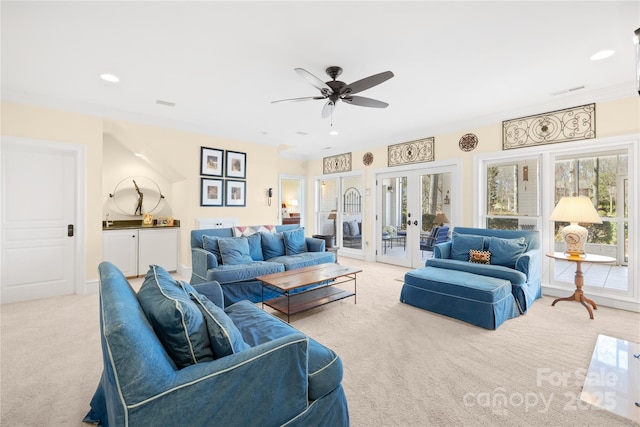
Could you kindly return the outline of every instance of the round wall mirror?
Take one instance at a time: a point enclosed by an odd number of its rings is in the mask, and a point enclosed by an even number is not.
[[[140,216],[153,212],[164,198],[158,185],[154,181],[149,178],[141,176],[132,176],[124,179],[117,184],[112,194],[110,194],[114,201],[115,206],[123,213],[131,215]]]

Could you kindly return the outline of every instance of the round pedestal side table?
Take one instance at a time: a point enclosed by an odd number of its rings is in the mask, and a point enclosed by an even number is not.
[[[584,282],[583,272],[580,265],[584,262],[593,263],[612,263],[616,261],[615,258],[599,255],[587,254],[580,256],[566,254],[562,252],[555,252],[551,253],[547,253],[545,256],[559,260],[564,260],[576,263],[576,268],[574,282],[576,288],[572,296],[562,298],[558,298],[552,302],[552,307],[559,301],[578,301],[589,311],[590,319],[594,319],[592,308],[597,309],[595,302],[585,297],[582,289]]]

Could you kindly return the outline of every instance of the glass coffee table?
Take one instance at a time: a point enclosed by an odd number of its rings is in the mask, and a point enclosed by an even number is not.
[[[291,315],[353,296],[356,304],[356,275],[363,270],[330,262],[318,265],[277,273],[259,276],[255,278],[263,283],[262,304],[272,308],[287,315],[288,323]],[[283,296],[264,301],[264,290],[267,286],[282,294]],[[335,285],[353,282],[353,291],[342,289]],[[312,285],[319,285],[297,292],[293,291]]]

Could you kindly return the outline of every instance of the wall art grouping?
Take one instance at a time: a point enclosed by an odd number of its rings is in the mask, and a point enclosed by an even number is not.
[[[546,144],[591,139],[596,138],[595,103],[510,120],[503,121],[503,150],[527,147]]]
[[[433,161],[434,159],[434,137],[431,137],[422,139],[388,146],[388,167]]]
[[[247,157],[246,153],[239,152],[206,147],[201,147],[200,172],[201,177],[200,206],[246,206],[246,163]],[[222,179],[223,176],[232,179]]]

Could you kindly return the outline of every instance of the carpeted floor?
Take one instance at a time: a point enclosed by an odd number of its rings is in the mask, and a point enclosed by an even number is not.
[[[341,356],[345,369],[344,384],[353,426],[472,426],[485,425],[508,426],[617,426],[638,424],[579,401],[579,396],[598,333],[637,342],[640,336],[640,314],[601,307],[595,312],[595,320],[590,320],[585,309],[578,304],[567,302],[551,307],[552,298],[538,299],[527,315],[505,322],[497,331],[490,331],[402,304],[398,300],[402,283],[396,280],[407,270],[399,267],[342,258],[340,263],[360,267],[365,271],[358,275],[357,305],[351,298],[293,316],[292,325],[332,348]],[[0,424],[4,426],[80,426],[101,372],[97,295],[60,297],[1,306],[1,331]]]

